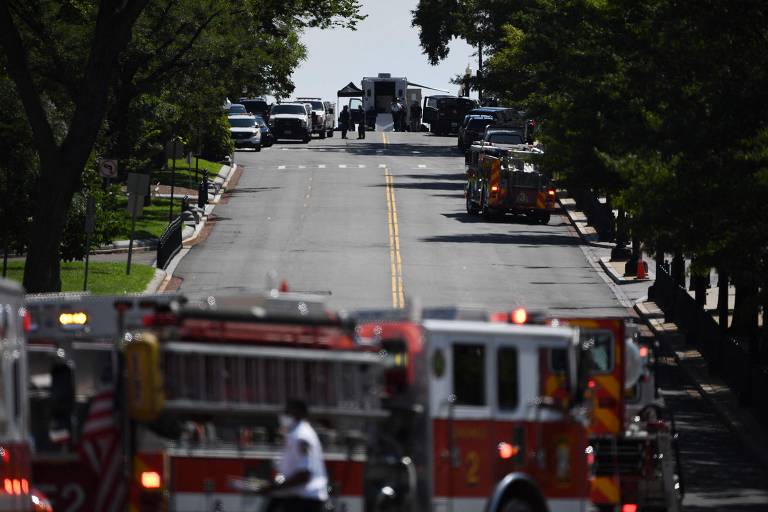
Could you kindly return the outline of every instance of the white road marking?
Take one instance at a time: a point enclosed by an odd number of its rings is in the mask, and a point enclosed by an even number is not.
[[[326,167],[326,165],[324,164],[319,164],[318,167],[320,169],[325,169]]]
[[[366,165],[364,164],[358,164],[358,167],[359,169],[366,168]]]
[[[286,166],[285,165],[282,165],[278,166],[279,171],[280,170],[282,170],[286,169]]]
[[[379,164],[378,167],[379,169],[383,169],[387,167],[386,166],[385,164]]]
[[[339,164],[338,167],[343,169],[347,168],[347,165],[345,164]]]
[[[423,164],[420,164],[419,163],[418,168],[422,169],[427,167],[427,166]]]
[[[306,169],[306,166],[302,165],[300,165],[299,164],[298,169]]]

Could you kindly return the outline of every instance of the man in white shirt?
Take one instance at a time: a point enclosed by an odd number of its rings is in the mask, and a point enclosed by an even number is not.
[[[258,491],[262,494],[267,494],[272,497],[267,512],[322,512],[328,499],[328,481],[321,444],[315,431],[307,420],[308,412],[306,404],[298,400],[291,400],[286,405],[285,414],[280,415],[280,424],[284,434],[285,444],[279,466],[279,472],[275,482]]]

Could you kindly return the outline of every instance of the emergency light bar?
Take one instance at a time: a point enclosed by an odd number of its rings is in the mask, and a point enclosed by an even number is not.
[[[84,312],[81,311],[77,312],[65,312],[60,314],[58,319],[61,326],[65,328],[80,328],[88,323],[88,315]]]

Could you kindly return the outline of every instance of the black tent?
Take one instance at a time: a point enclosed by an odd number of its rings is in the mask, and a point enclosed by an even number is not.
[[[341,89],[337,91],[337,97],[363,97],[363,91],[352,82]]]

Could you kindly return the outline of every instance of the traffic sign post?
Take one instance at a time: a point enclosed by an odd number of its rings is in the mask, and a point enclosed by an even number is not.
[[[91,242],[91,238],[95,230],[95,202],[93,197],[89,196],[87,199],[86,209],[85,226],[86,242],[85,246],[86,250],[85,258],[83,291],[87,291],[89,268],[89,259]]]
[[[185,156],[183,144],[178,141],[178,137],[174,139],[166,145],[166,156],[172,159],[171,180],[171,189],[169,211],[169,224],[173,218],[173,206],[175,187],[175,182],[176,160]]]
[[[130,173],[128,177],[127,189],[129,194],[128,211],[131,215],[131,228],[129,241],[129,245],[126,274],[130,275],[132,256],[133,243],[135,235],[135,227],[136,219],[143,211],[144,196],[146,195],[149,184],[149,180],[150,176],[148,174]]]

